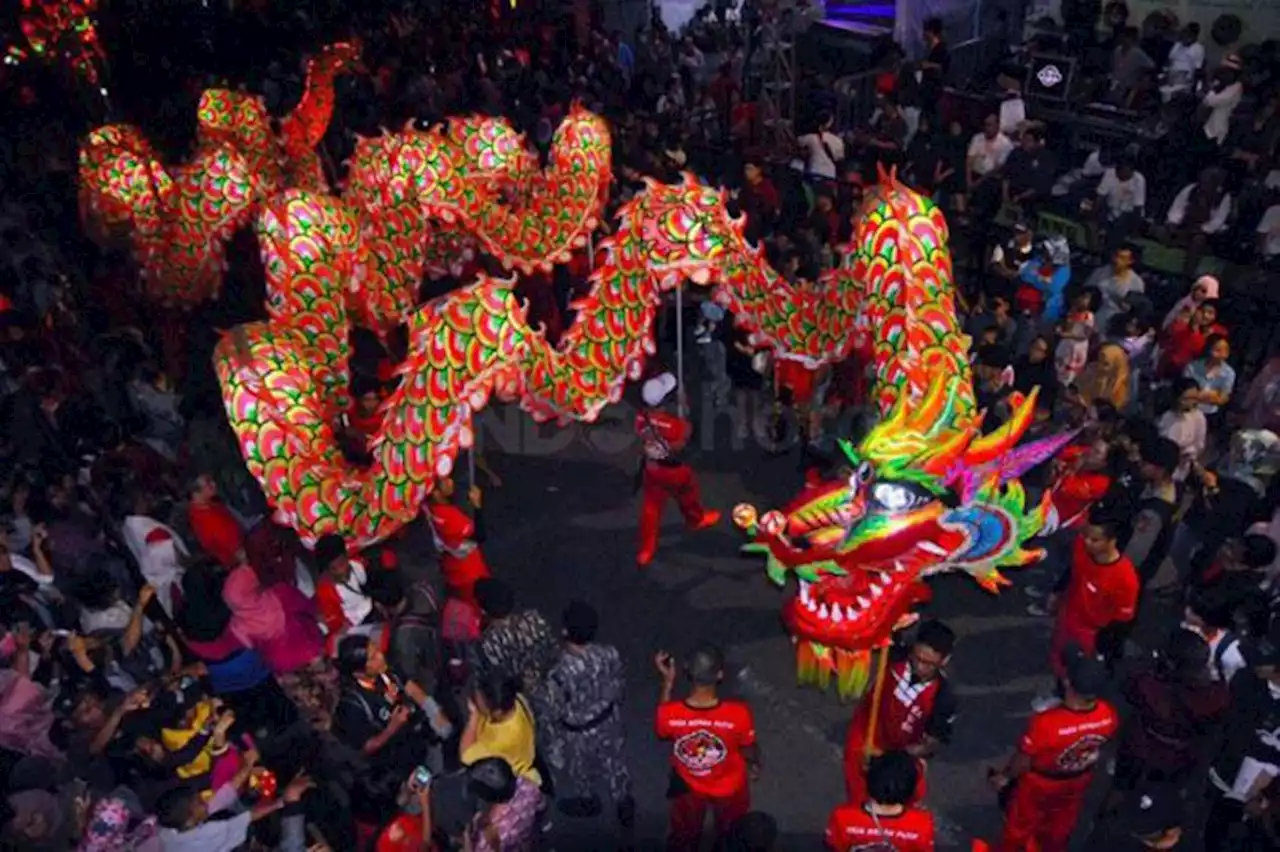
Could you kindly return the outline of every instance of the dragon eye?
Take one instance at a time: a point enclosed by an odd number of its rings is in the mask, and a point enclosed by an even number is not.
[[[873,476],[873,468],[870,463],[864,461],[857,467],[857,475],[861,482],[869,482]]]
[[[906,485],[895,483],[883,482],[875,485],[871,490],[871,500],[886,512],[900,512],[912,509],[928,501],[929,497]]]

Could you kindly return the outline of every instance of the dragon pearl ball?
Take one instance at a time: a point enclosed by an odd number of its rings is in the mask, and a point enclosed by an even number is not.
[[[780,512],[775,510],[769,512],[764,515],[760,522],[763,529],[768,533],[772,535],[780,533],[786,526],[786,517]]]
[[[756,525],[758,518],[758,513],[755,507],[750,504],[743,503],[735,506],[732,511],[732,519],[735,525],[741,529],[748,529]]]

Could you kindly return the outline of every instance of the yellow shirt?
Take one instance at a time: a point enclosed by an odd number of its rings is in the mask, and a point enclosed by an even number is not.
[[[471,765],[485,758],[498,757],[507,761],[517,776],[523,777],[540,786],[542,782],[540,774],[533,766],[536,748],[534,719],[523,698],[518,698],[514,712],[499,722],[482,716],[478,724],[476,740],[460,754],[461,762],[465,765]]]

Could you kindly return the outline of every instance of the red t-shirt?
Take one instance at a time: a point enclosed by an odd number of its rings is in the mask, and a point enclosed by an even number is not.
[[[1033,715],[1019,744],[1019,750],[1030,758],[1032,772],[1051,777],[1072,777],[1086,773],[1096,765],[1102,748],[1115,737],[1119,726],[1118,716],[1114,708],[1100,699],[1091,710],[1078,711],[1060,705]]]
[[[193,503],[188,506],[188,521],[193,534],[201,548],[225,567],[236,567],[243,548],[243,535],[239,522],[226,506],[217,502],[199,504]]]
[[[844,804],[836,808],[829,818],[825,836],[827,848],[833,852],[853,852],[868,848],[885,852],[933,852],[935,845],[934,820],[930,812],[918,807],[908,808],[899,815],[874,817],[861,805]]]
[[[1059,520],[1058,529],[1077,528],[1087,516],[1088,509],[1096,502],[1104,497],[1111,485],[1111,478],[1104,473],[1088,471],[1079,471],[1066,475],[1052,490],[1052,502]]]
[[[692,427],[689,422],[677,416],[661,410],[649,410],[637,415],[635,423],[636,434],[641,438],[645,457],[654,461],[672,458],[683,450],[692,434]]]
[[[476,581],[492,576],[479,546],[473,539],[475,532],[474,522],[458,507],[448,503],[429,502],[426,507],[427,517],[440,558],[443,584],[456,595],[471,599]]]
[[[1096,563],[1086,551],[1082,539],[1078,537],[1073,545],[1070,579],[1060,609],[1059,622],[1073,632],[1087,631],[1095,633],[1113,623],[1130,621],[1134,617],[1140,589],[1138,575],[1130,559],[1122,554],[1118,560],[1109,564]]]
[[[711,708],[695,708],[682,701],[671,700],[659,705],[656,716],[656,733],[660,739],[672,741],[671,766],[683,782],[695,793],[710,798],[727,798],[742,789],[748,783],[747,766],[741,750],[756,744],[755,723],[750,709],[743,701],[723,700]]]
[[[775,369],[779,386],[791,390],[795,404],[807,404],[812,400],[817,382],[818,371],[809,368],[799,361],[787,359],[777,361]]]
[[[1216,323],[1206,329],[1200,330],[1194,328],[1188,320],[1176,320],[1168,326],[1160,343],[1161,356],[1159,373],[1162,377],[1169,378],[1180,376],[1188,364],[1201,354],[1208,337],[1214,334],[1225,334],[1227,329]]]

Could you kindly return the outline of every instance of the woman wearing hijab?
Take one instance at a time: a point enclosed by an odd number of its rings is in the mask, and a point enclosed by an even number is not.
[[[1128,358],[1120,344],[1108,343],[1100,346],[1093,360],[1087,364],[1076,383],[1082,403],[1091,408],[1101,402],[1109,403],[1118,412],[1124,412],[1130,400],[1130,372]]]
[[[292,726],[297,720],[297,710],[273,678],[271,669],[258,651],[247,646],[232,628],[233,613],[223,599],[224,586],[222,572],[214,563],[204,562],[192,567],[183,579],[183,605],[178,614],[177,623],[185,644],[195,658],[206,665],[212,694],[224,700],[235,712],[243,730],[254,731],[262,727],[272,731]],[[260,618],[244,617],[239,621],[240,631],[261,628]]]
[[[264,590],[253,567],[243,563],[228,575],[222,590],[222,598],[230,612],[229,629],[236,639],[259,653],[283,690],[317,728],[327,729],[337,696],[337,676],[324,657],[324,637],[320,629],[313,602],[292,585],[278,583]]]
[[[1220,285],[1219,279],[1211,275],[1204,275],[1196,279],[1187,295],[1180,298],[1172,307],[1163,320],[1162,328],[1167,328],[1179,317],[1190,314],[1202,303],[1208,300],[1219,299]]]

